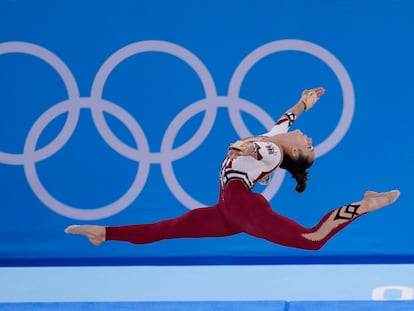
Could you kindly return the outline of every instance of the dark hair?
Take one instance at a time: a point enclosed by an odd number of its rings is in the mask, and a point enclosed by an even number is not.
[[[313,164],[313,160],[311,163],[301,152],[296,160],[292,158],[288,155],[284,154],[283,160],[279,168],[287,169],[286,170],[291,173],[292,177],[296,180],[297,184],[296,187],[296,191],[299,193],[303,192],[306,188],[306,184],[308,177],[308,173],[307,169]]]

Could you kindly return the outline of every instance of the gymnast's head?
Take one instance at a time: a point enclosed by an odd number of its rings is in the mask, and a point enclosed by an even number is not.
[[[296,191],[299,193],[303,192],[306,188],[308,176],[308,169],[313,163],[315,159],[315,153],[314,148],[312,144],[312,139],[304,134],[299,130],[296,130],[286,134],[289,135],[289,143],[285,145],[283,159],[280,168],[286,169],[292,176],[296,181]]]

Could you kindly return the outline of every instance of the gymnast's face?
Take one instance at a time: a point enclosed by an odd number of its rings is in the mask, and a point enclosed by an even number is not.
[[[312,138],[310,138],[303,133],[299,130],[296,130],[291,132],[291,145],[292,155],[295,157],[300,153],[305,157],[308,159],[309,163],[313,162],[315,158],[315,152],[314,148],[312,144]]]

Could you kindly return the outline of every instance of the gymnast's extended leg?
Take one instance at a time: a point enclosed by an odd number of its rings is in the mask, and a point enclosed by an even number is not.
[[[79,234],[88,238],[91,243],[97,246],[103,242],[111,240],[116,241],[124,241],[136,244],[147,244],[166,239],[185,238],[218,237],[233,235],[240,232],[233,229],[225,220],[217,206],[213,206],[200,208],[192,210],[179,217],[165,220],[150,224],[139,224],[120,226],[75,225],[70,226],[65,229],[65,233]]]
[[[326,214],[316,226],[312,228],[307,228],[284,216],[274,212],[265,198],[260,194],[251,192],[242,185],[237,185],[237,183],[232,183],[225,194],[225,200],[226,204],[222,205],[223,213],[232,227],[253,236],[268,240],[274,243],[290,247],[312,250],[318,250],[332,237],[338,232],[354,220],[362,215],[393,203],[399,197],[399,191],[384,192],[380,193],[369,191],[366,192],[363,199],[357,202],[343,206],[333,210]]]

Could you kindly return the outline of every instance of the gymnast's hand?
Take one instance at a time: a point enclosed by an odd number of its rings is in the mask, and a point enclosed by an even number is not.
[[[319,87],[308,90],[304,90],[301,97],[300,102],[304,105],[304,109],[307,111],[313,107],[314,105],[325,92],[325,89],[322,87]]]

